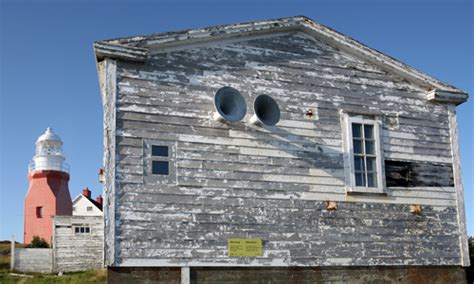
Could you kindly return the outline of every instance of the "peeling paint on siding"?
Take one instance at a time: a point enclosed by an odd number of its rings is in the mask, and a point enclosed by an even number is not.
[[[107,71],[118,80],[105,91],[106,159],[106,214],[107,264],[116,266],[334,266],[421,265],[461,265],[460,231],[457,214],[457,195],[451,183],[434,184],[428,183],[401,185],[386,188],[383,195],[346,195],[344,184],[344,170],[341,127],[339,109],[348,109],[357,113],[376,112],[383,116],[396,117],[397,126],[385,125],[382,134],[384,159],[422,165],[443,164],[442,172],[452,168],[453,159],[451,137],[450,114],[446,105],[427,101],[424,89],[355,56],[297,32],[168,51],[150,55],[144,63],[117,61],[116,69]],[[255,127],[243,122],[230,125],[211,120],[213,94],[222,86],[231,86],[241,92],[249,104],[259,94],[271,95],[280,105],[282,121],[274,127]],[[176,184],[155,184],[142,179],[146,161],[143,157],[143,140],[157,140],[176,144]],[[261,238],[264,242],[264,256],[256,258],[229,258],[226,249],[227,238]],[[422,216],[416,216],[409,212],[409,204],[423,205]],[[327,211],[324,206],[326,200],[337,201],[337,210]],[[317,112],[317,120],[308,120],[304,116],[309,107]],[[244,122],[254,113],[250,108]]]

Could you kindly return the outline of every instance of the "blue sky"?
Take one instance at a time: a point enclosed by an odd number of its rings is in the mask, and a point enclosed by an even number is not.
[[[2,0],[0,10],[0,87],[0,240],[9,238],[13,234],[22,241],[23,227],[23,202],[28,187],[27,166],[33,155],[35,139],[50,125],[62,138],[67,161],[71,167],[70,193],[73,198],[87,185],[95,196],[101,193],[101,186],[97,181],[97,171],[102,165],[102,112],[92,43],[97,40],[153,33],[298,15],[305,15],[426,73],[473,94],[473,5],[471,1],[452,0],[344,1],[202,1],[198,4],[184,1],[58,1],[16,1]],[[472,129],[474,104],[473,99],[458,108],[458,116],[469,236],[474,234],[474,150],[470,147],[474,138]]]

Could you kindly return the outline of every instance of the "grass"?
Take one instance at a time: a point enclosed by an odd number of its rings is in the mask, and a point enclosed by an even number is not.
[[[0,241],[0,271],[7,270],[11,269],[10,268],[10,255],[11,245],[10,241]],[[24,247],[24,245],[22,244],[17,244],[19,243],[15,244],[15,247],[20,248]]]
[[[106,283],[106,269],[95,270],[91,270],[80,272],[65,273],[61,276],[54,274],[41,274],[37,273],[19,274],[12,274],[10,271],[10,247],[11,245],[9,241],[0,241],[0,284],[15,283],[29,284],[32,283],[100,283]],[[16,248],[23,248],[24,244],[16,244]]]
[[[78,272],[66,273],[61,276],[54,274],[25,274],[24,276],[12,274],[7,271],[3,270],[0,271],[0,283],[21,283],[28,284],[33,283],[37,284],[44,283],[106,283],[106,269],[100,270],[90,270],[82,272]]]

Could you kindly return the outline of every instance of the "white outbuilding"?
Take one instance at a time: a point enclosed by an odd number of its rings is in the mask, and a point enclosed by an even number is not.
[[[73,216],[103,216],[102,208],[102,204],[103,200],[102,196],[100,195],[94,200],[91,195],[91,191],[86,187],[73,201]]]

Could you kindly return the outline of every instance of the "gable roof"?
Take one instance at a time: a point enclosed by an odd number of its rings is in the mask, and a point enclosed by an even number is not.
[[[164,50],[175,47],[191,45],[237,38],[241,38],[279,32],[297,31],[305,33],[315,38],[374,64],[389,73],[393,73],[426,89],[426,99],[432,101],[460,104],[466,101],[468,97],[468,93],[421,72],[395,59],[369,47],[353,39],[303,16],[291,17],[262,21],[225,25],[163,33],[98,41],[93,44],[97,60],[101,60],[105,57],[132,61],[145,62],[150,51]]]
[[[77,201],[82,197],[89,201],[90,203],[96,207],[101,211],[102,211],[102,207],[98,202],[94,200],[89,198],[81,193],[82,194],[80,194],[74,198],[72,202],[73,204]]]

